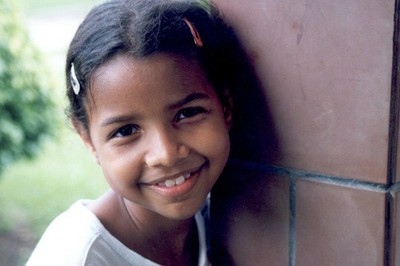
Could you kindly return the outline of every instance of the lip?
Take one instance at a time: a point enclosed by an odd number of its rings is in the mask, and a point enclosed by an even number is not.
[[[156,180],[149,183],[143,183],[144,186],[155,191],[159,194],[165,197],[174,198],[182,196],[189,192],[193,188],[197,182],[206,163],[204,163],[199,167],[173,175]],[[173,179],[183,175],[187,174],[190,173],[190,176],[181,184],[169,187],[164,185],[159,185],[169,179]]]

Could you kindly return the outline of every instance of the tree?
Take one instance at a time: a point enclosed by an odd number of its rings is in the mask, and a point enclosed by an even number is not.
[[[51,135],[54,129],[55,117],[55,106],[50,95],[50,80],[45,69],[38,52],[30,41],[27,32],[22,26],[18,11],[14,0],[0,0],[0,175],[6,166],[22,158],[31,158],[35,156],[39,150],[44,138]]]

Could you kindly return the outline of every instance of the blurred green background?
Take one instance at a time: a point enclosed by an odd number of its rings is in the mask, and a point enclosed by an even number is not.
[[[42,147],[39,154],[34,159],[18,161],[5,169],[0,175],[0,266],[24,265],[37,241],[51,220],[78,199],[85,198],[95,198],[105,191],[107,187],[99,168],[74,131],[64,113],[66,102],[64,95],[64,78],[63,74],[66,49],[77,27],[92,6],[102,1],[94,0],[21,0],[19,4],[22,24],[28,32],[30,40],[39,50],[43,58],[43,65],[36,66],[50,75],[51,84],[49,94],[53,97],[56,104],[56,128],[55,137],[47,140]]]

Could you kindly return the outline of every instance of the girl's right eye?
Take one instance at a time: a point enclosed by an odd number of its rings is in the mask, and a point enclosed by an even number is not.
[[[112,138],[118,138],[127,137],[137,133],[139,131],[139,127],[135,125],[126,125],[117,130],[112,136]]]

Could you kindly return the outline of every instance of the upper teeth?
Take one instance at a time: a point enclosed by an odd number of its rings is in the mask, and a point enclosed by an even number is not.
[[[179,178],[173,179],[169,179],[161,183],[159,183],[159,185],[163,185],[168,187],[172,187],[173,186],[182,184],[184,181],[190,177],[190,173],[177,177]]]

